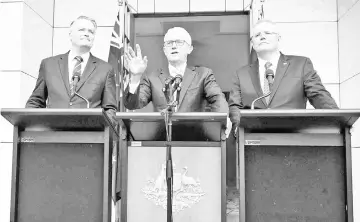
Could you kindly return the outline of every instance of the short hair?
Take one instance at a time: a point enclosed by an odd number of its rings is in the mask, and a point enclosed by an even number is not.
[[[254,27],[260,24],[264,23],[268,23],[273,25],[276,26],[276,23],[270,20],[266,19],[260,19],[262,20],[258,20],[255,24]]]
[[[80,20],[86,20],[90,21],[94,26],[96,31],[97,27],[97,24],[95,20],[96,19],[94,19],[90,17],[81,15],[81,16],[78,17],[70,23],[70,28],[74,23],[75,21]]]
[[[280,37],[280,34],[277,28],[277,24],[274,22],[270,20],[264,19],[260,19],[262,20],[258,20],[253,27],[253,29],[257,26],[264,23],[267,23],[272,25],[275,26],[276,32]],[[252,35],[255,33],[251,33],[251,38],[252,40]]]
[[[184,40],[186,42],[191,46],[192,44],[192,40],[190,35],[184,28],[180,27],[172,27],[174,28],[170,28],[166,33],[164,37],[164,42],[166,42],[170,37],[168,36],[175,35],[181,40]]]

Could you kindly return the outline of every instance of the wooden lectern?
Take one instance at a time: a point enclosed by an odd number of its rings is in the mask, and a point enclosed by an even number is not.
[[[47,222],[52,221],[67,222],[71,221],[82,222],[110,222],[111,216],[111,193],[113,137],[117,137],[114,129],[105,113],[100,109],[1,109],[1,115],[14,125],[13,148],[13,160],[11,194],[11,222]]]
[[[173,196],[173,222],[183,221],[192,222],[225,222],[226,202],[226,157],[226,144],[225,139],[226,113],[212,113],[208,112],[196,113],[173,113],[172,118],[172,158],[174,171]],[[146,113],[129,112],[131,113],[117,113],[117,118],[123,127],[121,134],[121,162],[122,166],[121,217],[121,222],[146,222],[150,221],[165,222],[167,218],[167,202],[165,177],[166,143],[165,121],[163,116],[158,112]]]
[[[240,124],[237,136],[238,140],[238,181],[240,196],[240,222],[295,221],[305,221],[352,222],[353,220],[350,129],[360,115],[360,110],[242,110]]]

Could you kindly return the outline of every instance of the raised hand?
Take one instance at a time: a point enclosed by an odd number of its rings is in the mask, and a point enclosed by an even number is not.
[[[129,47],[127,52],[125,52],[125,58],[127,66],[132,75],[137,76],[141,76],[145,71],[147,67],[147,63],[148,61],[146,56],[142,57],[142,55],[140,47],[137,43],[136,46],[136,54],[130,46]]]

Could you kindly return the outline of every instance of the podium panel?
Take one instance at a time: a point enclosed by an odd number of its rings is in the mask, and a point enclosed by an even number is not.
[[[240,198],[239,217],[239,222],[299,221],[353,222],[352,182],[350,128],[360,115],[360,110],[240,110],[241,120],[237,136],[238,140],[238,181]]]
[[[346,222],[346,199],[345,166],[344,147],[310,147],[288,146],[245,146],[245,178],[246,208],[246,221],[254,222],[283,221],[313,221]]]
[[[73,221],[80,222],[110,222],[111,218],[112,165],[112,154],[114,141],[118,139],[118,133],[104,110],[98,109],[1,109],[1,115],[14,125],[11,197],[10,221],[15,222],[46,222],[50,221],[65,222]]]
[[[103,204],[101,200],[103,199],[103,165],[104,159],[103,154],[104,144],[53,144],[21,143],[19,147],[20,156],[18,166],[19,173],[18,196],[17,214],[18,222],[37,222],[60,221],[95,222],[102,221],[103,213]]]
[[[192,222],[216,222],[221,221],[221,151],[220,147],[173,147],[174,184],[173,203],[173,216],[174,222],[179,222],[183,221]],[[166,147],[142,147],[128,146],[128,191],[127,222],[148,222],[151,217],[151,221],[166,222],[166,188],[165,163]]]
[[[164,117],[159,113],[117,113],[117,118],[123,126],[121,148],[122,180],[121,189],[122,195],[121,222],[141,222],[154,221],[165,222],[170,214],[167,210],[166,159],[171,159],[173,164],[173,193],[172,216],[174,222],[226,222],[226,146],[225,137],[226,113],[179,113],[172,113],[171,141],[166,136]]]

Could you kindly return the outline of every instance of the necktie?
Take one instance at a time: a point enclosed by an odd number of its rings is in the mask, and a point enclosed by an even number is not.
[[[264,81],[264,86],[263,91],[264,95],[269,93],[270,91],[269,83],[266,77],[266,70],[270,68],[269,67],[273,66],[272,65],[270,62],[266,62],[265,66]],[[269,102],[270,96],[268,96],[265,98],[267,105]]]
[[[83,61],[82,57],[81,56],[77,56],[74,58],[76,61],[75,65],[74,67],[72,77],[70,81],[70,88],[71,96],[73,96],[75,92],[77,83],[78,82],[81,75],[81,64]],[[73,78],[77,76],[79,77],[77,78]]]

